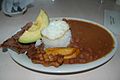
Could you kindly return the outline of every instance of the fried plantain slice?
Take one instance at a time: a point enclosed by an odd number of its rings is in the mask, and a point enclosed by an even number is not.
[[[48,48],[45,50],[46,54],[59,55],[57,54],[62,55],[64,56],[64,59],[68,59],[77,57],[78,54],[80,54],[80,50],[76,48]]]
[[[80,54],[80,50],[78,49],[77,48],[75,52],[72,53],[74,54],[64,56],[64,59],[68,59],[75,58]]]

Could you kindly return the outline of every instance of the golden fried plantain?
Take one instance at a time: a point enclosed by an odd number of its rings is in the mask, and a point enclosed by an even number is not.
[[[77,56],[80,52],[80,50],[76,48],[48,48],[45,50],[46,54],[59,55],[57,54],[62,55],[64,56],[64,59],[68,59],[77,57]]]
[[[64,59],[68,59],[75,58],[80,54],[80,50],[78,49],[76,49],[76,51],[70,55],[68,55],[64,56]]]
[[[44,51],[48,54],[58,55],[56,54],[65,55],[63,56],[68,55],[69,55],[73,53],[74,51],[75,53],[75,48],[48,48]]]

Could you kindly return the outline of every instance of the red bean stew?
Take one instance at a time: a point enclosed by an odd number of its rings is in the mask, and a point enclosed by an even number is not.
[[[114,47],[114,43],[113,39],[109,33],[105,30],[97,25],[90,23],[82,21],[72,20],[64,20],[70,25],[72,33],[72,38],[71,42],[70,47],[74,47],[79,48],[81,53],[78,57],[79,58],[64,61],[64,63],[86,63],[92,61],[93,61],[102,57],[109,53]]]

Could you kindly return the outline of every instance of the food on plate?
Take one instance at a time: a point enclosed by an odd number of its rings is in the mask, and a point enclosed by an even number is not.
[[[49,19],[47,13],[43,10],[41,9],[40,13],[36,20],[29,29],[25,31],[22,35],[22,37],[21,35],[18,41],[21,43],[28,43],[35,42],[40,39],[41,39],[41,30],[46,27],[47,27],[49,23]]]
[[[45,44],[45,48],[58,47],[67,47],[70,43],[71,37],[71,33],[69,25],[64,21],[60,20],[56,21],[52,21],[49,25],[49,26],[43,29],[41,33],[42,33],[43,37],[42,38],[43,43]]]
[[[68,59],[75,58],[79,55],[77,54],[80,54],[80,50],[76,48],[48,48],[45,50],[46,54],[59,55],[63,55],[64,57],[64,59]]]
[[[63,64],[83,64],[91,62],[101,58],[108,54],[114,49],[115,45],[113,38],[110,33],[99,25],[84,21],[80,20],[63,18],[62,20],[55,20],[49,21],[49,19],[46,18],[42,17],[45,21],[42,21],[41,18],[37,19],[38,24],[46,24],[46,26],[39,29],[38,30],[38,26],[34,28],[33,25],[35,25],[35,23],[27,23],[23,28],[10,38],[5,41],[1,44],[1,47],[5,48],[9,48],[14,50],[20,54],[25,54],[23,53],[27,52],[26,54],[31,61],[36,64],[42,64],[45,66],[53,66],[58,67]],[[39,38],[37,39],[35,38],[34,40],[28,41],[31,39],[29,39],[26,41],[20,42],[19,38],[20,39],[23,36],[26,31],[30,31],[29,30],[33,32],[37,30],[41,33]],[[30,35],[31,36],[30,34],[26,34],[26,36]],[[43,23],[46,22],[46,19],[47,19],[47,22],[48,23]],[[36,45],[37,42],[37,47]],[[34,35],[36,35],[35,33]]]

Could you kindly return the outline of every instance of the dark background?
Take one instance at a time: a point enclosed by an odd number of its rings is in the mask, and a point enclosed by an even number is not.
[[[4,0],[0,0],[0,10],[1,12],[1,8],[2,2]]]

